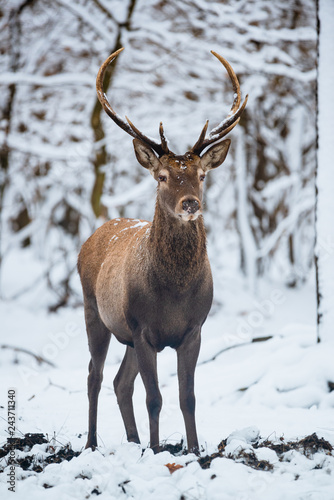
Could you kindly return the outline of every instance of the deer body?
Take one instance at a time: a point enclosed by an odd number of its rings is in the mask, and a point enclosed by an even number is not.
[[[132,136],[137,159],[144,168],[148,169],[158,183],[155,213],[153,223],[136,219],[114,219],[101,226],[82,247],[78,261],[78,267],[83,289],[86,325],[91,356],[88,380],[89,412],[89,431],[86,447],[97,447],[96,427],[98,398],[103,376],[103,368],[112,332],[121,343],[127,345],[125,356],[114,381],[114,387],[129,441],[140,443],[133,410],[132,397],[135,377],[140,373],[146,390],[146,400],[150,425],[150,445],[155,452],[159,451],[159,415],[162,403],[157,374],[157,353],[169,345],[177,351],[180,406],[184,417],[189,451],[199,452],[195,420],[194,373],[200,347],[201,328],[210,310],[213,293],[212,275],[206,249],[206,238],[202,213],[203,184],[206,172],[219,166],[225,160],[230,144],[229,139],[216,143],[201,156],[201,151],[227,134],[237,123],[246,103],[240,106],[240,92],[236,78],[228,63],[217,55],[230,74],[236,94],[230,117],[214,131],[214,138],[205,139],[207,123],[194,147],[184,155],[178,156],[170,151],[160,124],[161,145],[156,143],[142,134],[130,121],[126,123],[114,112],[102,91],[103,75],[108,63],[118,55],[119,51],[110,56],[101,67],[97,80],[98,95],[105,110],[114,121]]]
[[[212,277],[205,246],[205,235],[202,220],[194,223],[189,230],[190,235],[184,234],[184,227],[173,228],[164,226],[164,231],[156,234],[150,222],[128,219],[115,219],[106,223],[94,233],[93,237],[100,250],[96,252],[89,239],[83,247],[79,258],[82,280],[91,280],[94,289],[93,300],[97,303],[99,316],[106,327],[121,343],[134,347],[133,333],[143,332],[149,343],[159,352],[166,346],[177,348],[189,330],[201,327],[210,309],[212,300]],[[173,244],[186,248],[170,250]],[[86,270],[85,263],[89,261],[94,263],[93,270],[90,264]],[[155,240],[159,241],[159,246],[155,245]]]

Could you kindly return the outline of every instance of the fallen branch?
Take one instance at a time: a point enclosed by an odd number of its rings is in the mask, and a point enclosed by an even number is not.
[[[270,336],[261,337],[257,337],[250,340],[251,341],[242,342],[226,347],[217,352],[214,356],[198,363],[197,366],[201,365],[206,364],[212,361],[215,361],[218,356],[227,351],[235,348],[240,347],[254,343],[257,343],[267,341],[273,338],[273,336],[268,335]]]
[[[1,349],[10,349],[14,351],[15,352],[20,352],[32,356],[37,362],[40,365],[44,363],[47,364],[52,367],[56,367],[56,365],[50,361],[41,356],[34,353],[24,348],[12,346],[4,344],[0,345]]]

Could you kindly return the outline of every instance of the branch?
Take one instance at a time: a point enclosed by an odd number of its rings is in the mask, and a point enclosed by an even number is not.
[[[313,209],[315,201],[313,196],[309,196],[309,197],[299,204],[293,212],[288,216],[282,220],[275,230],[266,240],[264,244],[257,252],[257,258],[261,258],[269,254],[270,251],[274,249],[285,232],[289,230],[291,233],[291,228],[296,224],[300,216],[303,212],[307,212]]]
[[[242,72],[249,71],[250,74],[259,73],[267,75],[278,75],[298,81],[303,82],[308,82],[316,80],[317,74],[315,69],[309,71],[303,72],[296,67],[289,66],[283,63],[270,63],[266,62],[262,54],[253,54],[237,52],[236,50],[226,48],[224,51],[224,57],[232,61],[236,61],[237,65],[233,63],[234,69],[238,72]],[[238,68],[237,64],[241,65],[243,67]]]
[[[101,23],[95,20],[94,16],[81,6],[67,0],[56,0],[56,2],[69,10],[84,22],[88,25],[102,38],[107,42],[108,47],[113,46],[115,42],[115,37],[111,36],[109,31],[105,29]]]
[[[43,363],[47,364],[52,367],[56,368],[56,365],[48,360],[39,355],[37,355],[30,351],[24,348],[17,347],[4,344],[0,345],[1,349],[10,349],[14,351],[15,352],[21,352],[25,354],[27,354],[31,356],[36,360],[39,365]]]
[[[148,177],[124,193],[114,196],[102,195],[102,202],[105,206],[109,208],[113,207],[122,206],[134,201],[134,200],[138,200],[139,197],[146,195],[148,191],[153,185],[151,177]]]
[[[302,27],[291,29],[286,28],[276,29],[267,29],[265,30],[261,27],[253,26],[245,22],[236,15],[233,19],[235,27],[245,31],[244,37],[245,35],[248,39],[253,38],[260,42],[263,42],[274,45],[281,41],[289,41],[293,42],[306,41],[312,41],[316,42],[317,36],[316,30],[310,27]]]
[[[79,143],[73,143],[73,144],[61,147],[43,143],[38,141],[30,140],[26,141],[22,140],[22,134],[17,134],[11,133],[7,138],[5,147],[17,151],[39,157],[52,159],[53,160],[63,160],[78,159],[87,155],[87,151],[86,144],[82,145]],[[0,133],[0,144],[3,139]],[[82,152],[79,151],[81,147]]]
[[[119,22],[115,17],[113,13],[112,13],[110,9],[110,5],[102,0],[93,0],[94,2],[103,13],[111,19],[114,23],[118,25],[119,23]]]
[[[74,85],[72,86],[85,85],[94,88],[95,84],[95,76],[87,75],[83,73],[64,73],[48,76],[28,74],[23,72],[5,72],[0,75],[0,84],[10,85],[13,84],[20,84],[44,86],[49,86]]]
[[[203,365],[216,360],[216,358],[226,351],[239,347],[240,347],[254,343],[264,342],[272,339],[274,337],[270,335],[269,336],[263,337],[256,337],[250,340],[251,341],[242,342],[226,347],[217,352],[214,356],[198,363],[197,366]]]

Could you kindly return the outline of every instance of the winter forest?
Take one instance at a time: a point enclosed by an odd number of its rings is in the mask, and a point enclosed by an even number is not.
[[[334,227],[332,222],[334,177],[329,159],[333,157],[333,0],[54,0],[0,0],[0,309],[1,313],[0,484],[1,498],[11,498],[7,474],[10,470],[9,450],[15,447],[15,494],[20,498],[93,498],[101,493],[101,499],[285,499],[334,500],[334,335]],[[82,290],[77,270],[77,259],[82,243],[107,220],[121,217],[153,220],[157,183],[136,160],[131,138],[104,113],[96,95],[95,80],[100,65],[114,50],[126,48],[108,68],[103,88],[118,115],[129,118],[146,135],[158,140],[161,121],[171,148],[177,154],[184,154],[195,142],[208,118],[210,131],[227,116],[233,101],[233,88],[225,69],[209,51],[216,51],[229,61],[239,79],[242,96],[250,95],[238,126],[230,133],[231,145],[225,164],[206,175],[203,212],[214,285],[214,301],[203,330],[201,349],[196,372],[196,413],[201,458],[186,452],[185,429],[178,398],[175,352],[167,348],[157,357],[162,400],[160,440],[166,448],[155,456],[150,448],[145,392],[140,376],[136,378],[134,404],[141,444],[128,443],[112,384],[125,350],[113,337],[106,362],[98,413],[98,451],[83,450],[87,436],[87,380],[89,356],[84,321]],[[8,438],[9,390],[16,390],[16,446]]]

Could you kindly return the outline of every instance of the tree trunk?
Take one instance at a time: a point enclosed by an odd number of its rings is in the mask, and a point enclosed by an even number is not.
[[[326,341],[333,337],[334,321],[334,225],[333,221],[334,207],[334,168],[333,164],[334,152],[333,130],[334,104],[332,87],[334,79],[334,53],[332,49],[333,39],[334,13],[334,1],[318,0],[318,63],[317,96],[317,163],[316,186],[316,241],[315,256],[317,291],[317,317],[318,341]]]
[[[239,135],[237,140],[235,161],[236,169],[237,203],[237,226],[240,237],[241,259],[241,267],[247,278],[249,288],[252,293],[256,293],[257,257],[257,251],[256,242],[254,237],[249,219],[248,206],[249,206],[247,180],[247,170],[246,147],[243,128],[241,126],[239,130]]]
[[[105,143],[101,147],[96,150],[93,161],[95,173],[95,182],[93,187],[91,199],[92,207],[96,217],[103,215],[107,213],[103,213],[105,208],[101,206],[101,198],[103,190],[105,175],[103,168],[107,163],[108,158]],[[91,117],[91,125],[93,129],[94,137],[94,141],[99,143],[105,136],[101,117],[102,107],[97,97],[95,103]],[[131,17],[135,6],[136,0],[130,0],[128,8],[126,21],[118,26],[118,32],[115,44],[111,51],[111,53],[122,47],[121,39],[122,29],[124,28],[128,30],[130,27]],[[104,90],[106,91],[111,83],[118,59],[108,68],[107,68],[104,80]]]

